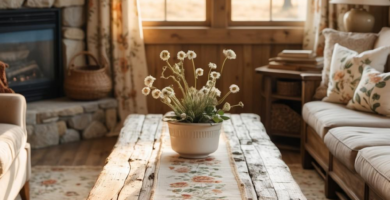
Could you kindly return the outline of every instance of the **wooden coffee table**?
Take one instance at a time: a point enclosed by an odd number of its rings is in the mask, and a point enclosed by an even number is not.
[[[129,116],[126,120],[117,142],[113,150],[107,159],[105,166],[89,195],[88,199],[92,200],[99,199],[105,200],[110,199],[129,199],[150,200],[153,196],[153,188],[154,176],[160,148],[161,144],[160,136],[163,131],[168,131],[167,124],[161,121],[163,115],[139,115],[135,114]],[[270,140],[258,115],[252,114],[232,114],[230,120],[224,122],[223,129],[229,141],[235,164],[241,180],[244,185],[247,199],[265,199],[269,200],[276,199],[287,199],[302,200],[306,199],[299,187],[292,177],[288,167],[281,159],[280,151],[277,148]]]

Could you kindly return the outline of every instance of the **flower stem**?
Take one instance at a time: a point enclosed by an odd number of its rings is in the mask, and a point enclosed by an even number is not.
[[[175,79],[177,78],[175,77],[172,75],[171,75],[167,77],[165,77],[164,72],[166,71],[166,67],[163,67],[163,69],[162,73],[161,78],[166,79],[172,78],[178,85],[182,92],[182,93],[184,97],[186,93],[185,93],[183,88],[179,80]]]
[[[221,73],[220,71],[221,75],[222,75],[222,74],[226,60],[227,60],[227,57],[226,57],[223,62],[221,69]]]
[[[227,94],[218,101],[217,105],[219,105],[224,102],[227,97],[231,94],[230,90]]]
[[[196,90],[197,81],[196,72],[195,68],[194,59],[192,59],[193,69],[194,74],[195,88]]]

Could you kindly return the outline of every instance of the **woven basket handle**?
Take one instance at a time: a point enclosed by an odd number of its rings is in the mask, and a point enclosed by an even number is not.
[[[73,56],[68,66],[68,69],[67,69],[69,76],[70,74],[70,70],[77,67],[75,65],[74,63],[76,58],[81,55],[86,55],[92,58],[96,64],[100,68],[106,68],[106,65],[99,65],[99,63],[97,59],[94,55],[89,52],[85,51],[82,51],[78,53]]]

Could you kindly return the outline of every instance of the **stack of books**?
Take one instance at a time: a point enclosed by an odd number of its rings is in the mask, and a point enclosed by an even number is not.
[[[269,59],[269,63],[268,67],[272,69],[283,69],[287,70],[306,71],[321,71],[323,67],[323,57],[316,57],[312,50],[283,50],[282,52],[278,54],[278,57],[272,58]]]

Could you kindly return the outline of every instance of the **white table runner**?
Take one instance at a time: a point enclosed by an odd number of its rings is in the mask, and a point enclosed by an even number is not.
[[[221,132],[219,146],[218,150],[205,159],[189,159],[179,158],[179,155],[171,149],[170,145],[169,136],[166,135],[162,136],[163,140],[163,144],[159,161],[155,183],[154,196],[154,200],[177,200],[182,199],[205,200],[232,199],[230,200],[245,199],[244,192],[239,179],[234,165],[232,165],[232,159],[226,142],[226,138],[223,132]]]

